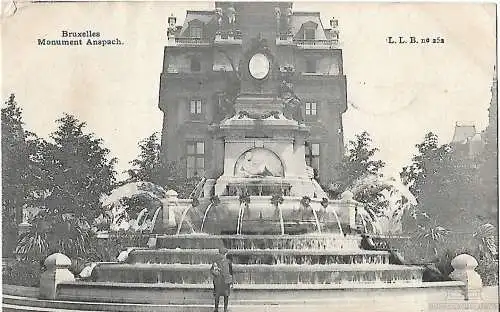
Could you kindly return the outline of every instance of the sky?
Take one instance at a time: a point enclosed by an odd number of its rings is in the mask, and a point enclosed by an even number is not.
[[[328,27],[330,18],[338,18],[343,52],[344,73],[347,78],[348,111],[343,115],[344,134],[346,142],[362,131],[368,131],[379,150],[377,157],[386,162],[385,174],[396,176],[402,167],[410,163],[416,144],[421,142],[428,131],[438,134],[442,144],[451,141],[456,121],[475,123],[478,132],[487,126],[491,87],[496,59],[496,8],[494,4],[478,3],[414,4],[305,2],[294,3],[294,11],[321,11],[323,26]],[[117,170],[121,173],[129,168],[129,163],[138,153],[137,142],[162,128],[162,114],[158,108],[159,79],[162,67],[168,16],[173,13],[177,18],[177,24],[182,25],[186,10],[214,9],[214,2],[119,2],[30,4],[19,8],[15,14],[2,18],[1,53],[2,102],[6,101],[10,93],[15,93],[17,101],[22,108],[26,128],[45,138],[56,128],[55,120],[65,113],[73,114],[88,125],[88,130],[103,138],[105,144],[118,159]],[[99,31],[102,39],[119,38],[125,44],[105,47],[69,47],[37,46],[37,38],[59,39],[63,30],[75,32]],[[387,36],[414,36],[418,38],[444,38],[444,44],[397,45],[387,43]]]

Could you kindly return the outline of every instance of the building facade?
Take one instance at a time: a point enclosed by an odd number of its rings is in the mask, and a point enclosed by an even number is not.
[[[182,26],[176,24],[176,18],[172,16],[168,19],[168,41],[164,51],[164,59],[160,82],[159,107],[164,114],[162,136],[162,161],[178,161],[185,166],[187,176],[203,176],[209,179],[217,179],[222,173],[224,159],[218,151],[216,131],[212,131],[226,118],[235,114],[234,105],[236,100],[246,94],[261,95],[266,98],[284,97],[297,108],[291,114],[310,128],[304,143],[306,164],[315,169],[318,178],[324,184],[329,183],[335,176],[335,165],[342,158],[344,145],[343,136],[342,115],[346,110],[346,78],[343,72],[342,51],[340,47],[337,21],[332,19],[328,29],[323,26],[319,12],[295,12],[291,2],[266,3],[231,2],[215,2],[215,10],[205,11],[188,11]],[[255,53],[259,48],[270,56],[270,62],[254,57],[248,63],[250,53]],[[256,129],[251,131],[251,137],[267,136]],[[242,99],[238,105],[246,105]],[[260,105],[252,100],[252,106]],[[263,67],[269,67],[260,73]]]

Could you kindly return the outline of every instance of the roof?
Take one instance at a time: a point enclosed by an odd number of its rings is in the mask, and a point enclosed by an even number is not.
[[[318,26],[316,29],[315,38],[321,40],[326,38],[322,23],[320,17],[319,13],[313,12],[305,14],[304,12],[294,12],[292,19],[292,23],[291,30],[294,36],[298,34],[303,24],[308,22],[312,22],[318,24]]]
[[[327,39],[331,36],[326,34],[320,16],[320,12],[293,12],[291,20],[291,30],[294,36],[299,34],[304,23],[310,22],[314,23],[318,25],[316,29],[315,38],[320,40]],[[213,23],[215,25],[215,10],[188,10],[186,13],[186,17],[181,28],[180,33],[182,37],[188,28],[190,22],[194,20],[198,20],[206,25]]]
[[[198,20],[203,23],[206,24],[210,23],[213,20],[214,16],[214,11],[196,11],[188,10],[186,14],[186,17],[182,26],[182,28],[181,33],[182,33],[187,29],[190,22],[194,20]]]
[[[469,138],[473,137],[476,133],[476,129],[474,124],[465,123],[457,122],[455,129],[454,135],[452,141],[452,143],[466,143]]]

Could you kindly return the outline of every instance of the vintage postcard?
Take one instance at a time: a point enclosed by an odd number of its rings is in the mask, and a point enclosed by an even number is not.
[[[498,180],[497,5],[493,2],[432,3],[271,1],[122,1],[56,2],[4,0],[1,13],[2,265],[2,309],[6,311],[498,311]]]

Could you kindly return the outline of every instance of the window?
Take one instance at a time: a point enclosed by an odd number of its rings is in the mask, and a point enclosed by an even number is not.
[[[314,143],[306,142],[306,152],[305,154],[306,164],[314,169],[316,170],[314,171],[319,171],[319,166],[320,148],[320,144],[318,143]]]
[[[187,142],[186,147],[186,151],[187,171],[186,173],[188,178],[198,176],[204,176],[205,172],[205,168],[204,164],[205,160],[204,155],[204,142],[200,141],[195,141],[191,142]]]
[[[306,102],[305,105],[305,115],[308,116],[317,116],[317,103],[315,102]]]
[[[200,99],[191,99],[189,107],[191,117],[198,118],[203,114],[202,109],[202,100]]]
[[[308,73],[316,73],[317,68],[316,67],[316,60],[314,59],[307,59],[306,62],[306,68],[305,72]]]
[[[315,28],[309,27],[305,27],[304,30],[304,39],[307,40],[314,40],[315,38],[315,32],[316,32]]]
[[[190,27],[190,36],[194,38],[202,38],[202,27],[193,25],[193,26]]]
[[[191,58],[191,62],[190,67],[192,72],[200,72],[201,70],[201,64],[200,60],[196,57],[192,57],[194,58]]]

